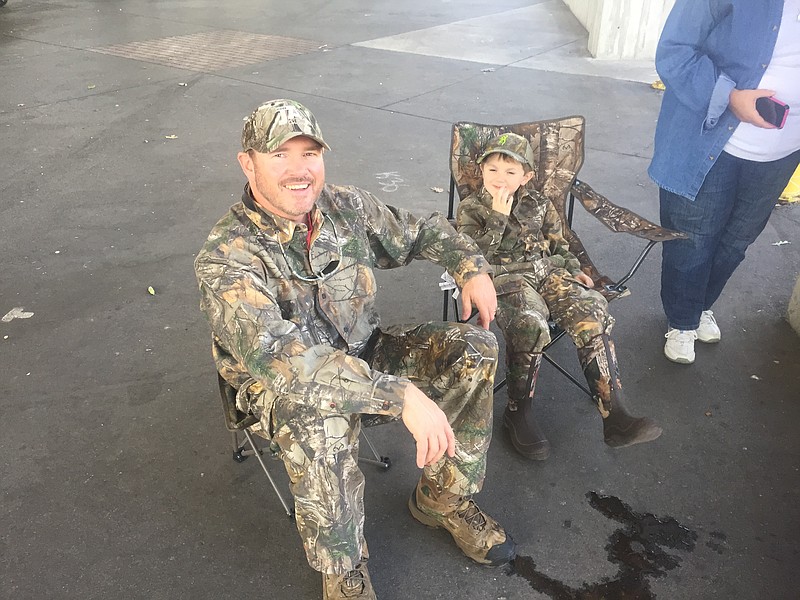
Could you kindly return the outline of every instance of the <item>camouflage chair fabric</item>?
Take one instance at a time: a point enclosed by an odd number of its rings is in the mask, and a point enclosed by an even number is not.
[[[570,227],[567,212],[567,205],[570,194],[592,215],[612,231],[628,233],[651,242],[661,242],[686,237],[681,233],[666,229],[626,209],[614,204],[576,177],[584,161],[585,119],[581,116],[570,116],[559,119],[503,125],[489,125],[460,121],[452,126],[451,171],[454,184],[460,199],[481,189],[482,179],[477,159],[489,140],[504,133],[512,132],[528,139],[534,154],[533,176],[526,187],[544,194],[556,207],[564,227],[563,235],[569,243],[570,250],[579,259],[582,269],[596,282],[595,289],[610,299],[623,295],[627,292],[610,289],[614,282],[606,276],[600,274],[577,235]],[[454,215],[454,198],[450,198],[449,218]]]

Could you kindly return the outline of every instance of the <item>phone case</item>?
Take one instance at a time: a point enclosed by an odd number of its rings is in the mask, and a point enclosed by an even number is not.
[[[780,129],[785,125],[789,110],[789,105],[773,97],[761,97],[756,100],[756,110],[762,117],[766,121],[774,125]]]

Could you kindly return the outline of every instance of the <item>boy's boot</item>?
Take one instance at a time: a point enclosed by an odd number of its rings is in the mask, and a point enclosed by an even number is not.
[[[535,386],[541,361],[541,353],[515,353],[513,357],[509,357],[509,373],[507,377],[508,389],[508,403],[503,416],[503,423],[507,430],[513,446],[521,455],[533,460],[545,460],[550,454],[550,445],[534,416],[533,406]],[[526,380],[515,375],[514,368],[522,365],[530,365]]]
[[[443,489],[423,474],[408,503],[411,514],[418,521],[430,527],[446,529],[450,533],[458,547],[470,558],[479,563],[494,566],[504,565],[516,557],[516,544],[497,522],[481,510],[469,496],[458,496]]]
[[[344,574],[323,574],[323,600],[377,600],[371,582],[367,568],[367,562],[365,558],[352,570]]]
[[[623,447],[654,440],[661,435],[662,429],[651,419],[646,417],[636,418],[629,414],[624,405],[624,397],[619,377],[619,371],[613,342],[608,335],[603,334],[595,337],[584,347],[578,349],[579,359],[597,407],[603,419],[604,439],[606,444],[613,447]]]

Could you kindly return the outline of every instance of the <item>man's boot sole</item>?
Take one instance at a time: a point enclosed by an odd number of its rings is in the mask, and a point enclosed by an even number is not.
[[[543,443],[537,447],[532,448],[524,445],[519,441],[513,422],[509,418],[507,413],[503,414],[503,424],[508,432],[509,438],[515,450],[522,456],[531,460],[542,461],[548,458],[550,454],[550,442],[546,439],[541,440]]]
[[[652,423],[645,429],[636,436],[630,439],[616,440],[619,436],[624,434],[613,435],[607,438],[604,437],[604,441],[608,446],[616,448],[621,448],[652,441],[658,438],[663,432],[662,428]]]
[[[507,564],[516,557],[516,544],[511,536],[506,532],[506,540],[503,545],[491,547],[484,560],[480,560],[471,555],[459,544],[459,540],[438,520],[422,511],[418,506],[416,500],[416,490],[412,491],[408,504],[408,508],[413,518],[419,522],[429,527],[436,529],[445,529],[450,535],[460,550],[469,558],[479,564],[492,567],[501,566]],[[508,546],[511,548],[510,555],[508,551],[502,549]]]

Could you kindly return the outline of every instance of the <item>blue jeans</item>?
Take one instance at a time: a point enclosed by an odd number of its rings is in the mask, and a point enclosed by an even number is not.
[[[664,242],[662,252],[661,299],[670,327],[683,330],[692,330],[698,328],[701,312],[710,309],[721,293],[728,280],[745,256],[746,249],[765,228],[774,205],[800,161],[800,149],[784,158],[769,162],[757,162],[741,159],[723,152],[708,173],[694,202],[682,196],[660,189],[660,214],[662,226],[688,233],[688,239]]]

